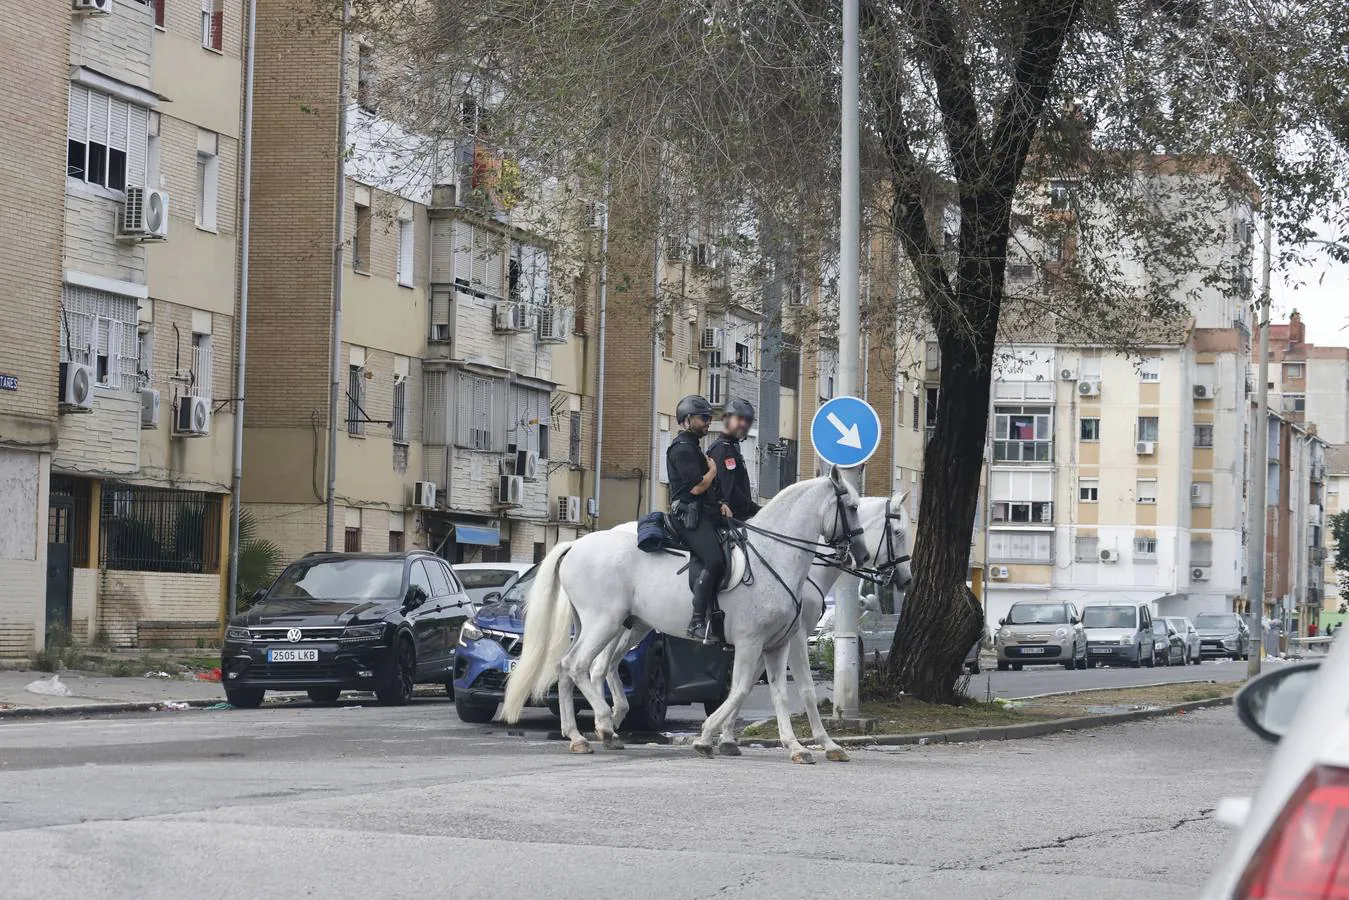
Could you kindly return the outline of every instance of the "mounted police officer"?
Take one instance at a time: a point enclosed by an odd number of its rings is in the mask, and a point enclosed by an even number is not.
[[[747,521],[758,512],[760,507],[754,502],[749,473],[740,449],[740,442],[746,438],[755,420],[755,410],[750,402],[741,398],[734,398],[728,403],[725,410],[723,431],[710,446],[707,455],[717,466],[716,486],[722,499],[729,508],[733,517],[741,521]]]
[[[693,593],[693,615],[687,630],[689,637],[705,641],[708,636],[708,613],[724,574],[725,564],[717,529],[732,512],[722,500],[716,485],[717,465],[703,453],[700,442],[707,435],[713,412],[710,403],[703,396],[689,395],[680,400],[676,409],[676,419],[682,429],[667,449],[667,471],[673,526],[693,556],[689,570],[690,586]]]

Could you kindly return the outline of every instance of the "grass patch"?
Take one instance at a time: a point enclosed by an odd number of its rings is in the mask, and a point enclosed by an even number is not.
[[[904,734],[947,731],[964,728],[1001,726],[1193,702],[1230,696],[1240,687],[1239,683],[1206,685],[1182,684],[1091,691],[1022,701],[995,701],[991,703],[969,700],[957,706],[927,704],[908,697],[862,703],[862,717],[875,720],[874,734]],[[771,720],[760,725],[752,725],[743,732],[746,738],[776,739],[777,723]],[[825,719],[826,728],[834,736],[855,736],[865,733],[853,727]],[[810,734],[805,715],[792,718],[793,728],[799,737]],[[820,708],[826,717],[830,715],[829,701],[823,701]]]

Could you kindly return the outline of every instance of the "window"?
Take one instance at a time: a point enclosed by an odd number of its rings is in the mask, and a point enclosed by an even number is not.
[[[1080,535],[1075,538],[1075,561],[1082,563],[1099,563],[1099,539],[1095,536],[1084,536]]]
[[[1156,504],[1157,500],[1157,479],[1137,479],[1136,484],[1136,503]]]
[[[916,390],[913,396],[912,415],[912,430],[916,432],[920,429],[920,410],[921,402]]]
[[[991,531],[988,536],[990,559],[1014,562],[1031,562],[1048,563],[1053,561],[1053,534],[1045,532]]]
[[[431,584],[433,597],[444,597],[450,593],[450,583],[443,565],[435,562],[426,561],[422,564],[426,566]]]
[[[137,299],[107,292],[65,284],[63,288],[60,321],[61,360],[95,367],[97,385],[101,387],[125,391],[137,391],[140,385],[139,375],[137,313]]]
[[[105,481],[99,512],[99,569],[205,574],[220,572],[221,510],[222,494],[151,488]]]
[[[1212,505],[1213,501],[1213,484],[1210,482],[1194,482],[1191,486],[1191,505],[1198,507],[1207,507]]]
[[[795,348],[783,346],[780,351],[779,358],[779,382],[781,386],[794,391],[799,383],[800,363],[799,351]]]
[[[1053,523],[1052,501],[996,501],[993,505],[991,522],[996,523]]]
[[[688,361],[690,366],[697,368],[701,365],[699,346],[700,345],[698,324],[695,322],[686,322],[686,338],[689,351]],[[791,383],[795,384],[795,380]]]
[[[1196,424],[1194,427],[1194,446],[1197,448],[1211,448],[1213,445],[1213,425],[1209,424]]]
[[[415,233],[413,220],[401,218],[398,222],[398,237],[397,280],[400,285],[408,287],[414,286]]]
[[[1018,462],[1049,461],[1051,457],[1052,439],[1052,411],[1048,408],[1024,407],[1000,407],[995,410],[994,457],[995,461]]]
[[[432,585],[424,564],[419,560],[413,562],[409,570],[409,587],[415,586],[421,588],[425,593],[427,597],[432,596]]]
[[[1158,417],[1152,416],[1141,416],[1137,418],[1137,441],[1157,441],[1159,432],[1159,421]]]
[[[209,399],[213,396],[212,391],[212,336],[208,334],[201,334],[193,333],[193,351],[191,375],[192,381],[190,390],[191,396]]]
[[[1068,181],[1050,181],[1048,189],[1050,208],[1058,210],[1069,209],[1072,199],[1072,186]]]
[[[361,528],[346,527],[344,530],[344,551],[350,553],[361,552]]]
[[[149,111],[144,108],[73,83],[69,88],[67,176],[71,178],[114,191],[124,191],[128,184],[143,185],[146,177],[146,156],[148,151]]]
[[[1157,551],[1157,540],[1153,537],[1136,537],[1133,542],[1134,555],[1136,559],[1155,559]]]
[[[212,231],[216,230],[219,184],[219,136],[214,132],[199,130],[198,134],[197,169],[197,204],[196,223],[199,228]]]
[[[347,430],[349,435],[364,435],[366,415],[365,410],[365,372],[363,352],[358,353],[359,348],[352,347],[352,360],[348,368],[347,407]]]
[[[371,207],[357,203],[355,207],[355,231],[352,248],[352,265],[354,271],[368,274],[369,270],[371,230]]]
[[[665,359],[670,360],[674,360],[676,338],[675,333],[675,320],[672,314],[667,313],[664,318],[663,337],[663,347],[662,354]]]
[[[165,26],[165,8],[167,0],[152,0],[154,11],[155,27],[162,30]]]
[[[1212,565],[1213,557],[1213,545],[1210,539],[1193,537],[1190,543],[1190,561],[1192,566],[1199,566],[1206,567]]]
[[[722,362],[722,355],[720,350],[715,350],[707,353],[707,388],[706,397],[713,406],[721,405],[724,401],[724,376],[721,370]],[[830,386],[832,391],[832,378],[830,378]]]
[[[930,387],[926,389],[926,426],[929,430],[935,428],[939,406],[939,389]]]
[[[1161,357],[1148,357],[1143,359],[1139,369],[1141,382],[1156,382],[1160,380],[1161,362]]]
[[[582,417],[580,411],[572,411],[569,415],[568,462],[572,468],[580,468],[582,464]]]
[[[1085,417],[1080,420],[1080,440],[1084,442],[1098,442],[1100,439],[1100,421],[1099,417]]]
[[[142,386],[147,386],[153,379],[152,369],[153,365],[153,332],[151,326],[148,324],[140,327],[137,334],[137,359],[138,375]]]
[[[994,524],[1005,523],[1047,524],[1053,522],[1053,475],[1048,471],[993,471],[990,492],[993,502],[991,520]]]
[[[751,348],[749,344],[737,342],[734,346],[735,358],[735,365],[740,371],[747,372],[751,371],[753,367],[752,363]]]
[[[1079,478],[1079,500],[1082,502],[1090,502],[1094,503],[1099,501],[1099,478]]]
[[[502,449],[505,442],[498,437],[497,416],[495,412],[496,399],[502,394],[504,383],[497,380],[460,373],[459,380],[458,424],[455,444],[470,449],[488,451]]]
[[[452,278],[455,283],[473,291],[494,297],[502,297],[502,277],[505,270],[503,239],[488,231],[461,220],[456,220],[451,223],[440,223],[442,230],[449,226],[452,256]],[[521,265],[516,279],[526,279],[528,275]],[[433,254],[433,263],[445,253]],[[443,279],[433,277],[437,282]]]
[[[668,421],[662,416],[658,439],[659,475],[659,483],[664,484],[669,484],[667,458],[667,453],[671,443],[671,438]]]
[[[1305,370],[1303,364],[1284,363],[1282,373],[1284,381],[1303,379],[1305,376]]]
[[[370,112],[375,112],[377,107],[376,90],[376,70],[374,50],[371,46],[363,44],[358,48],[357,73],[357,103],[363,109]]]
[[[407,398],[407,375],[400,376],[396,374],[393,389],[392,438],[395,443],[402,444],[407,443],[406,432]]]
[[[400,531],[390,531],[388,535],[388,546],[389,552],[403,552],[405,548],[404,532]]]
[[[201,25],[201,47],[219,52],[223,50],[223,0],[202,0]]]
[[[1285,412],[1304,412],[1306,408],[1306,398],[1305,394],[1284,394],[1282,398],[1282,410]]]
[[[430,325],[429,340],[434,343],[449,343],[452,339],[452,324],[451,320],[452,308],[451,292],[447,290],[436,290],[431,293],[430,310]]]

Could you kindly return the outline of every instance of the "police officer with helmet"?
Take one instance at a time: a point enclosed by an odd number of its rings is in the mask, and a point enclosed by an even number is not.
[[[725,410],[723,430],[709,448],[707,455],[717,465],[718,471],[716,483],[720,496],[731,511],[731,515],[737,520],[747,521],[759,511],[759,506],[754,502],[749,473],[740,449],[740,442],[746,438],[755,420],[755,410],[750,402],[742,398],[735,398],[728,403]]]
[[[702,452],[700,441],[707,435],[713,413],[710,403],[703,396],[689,395],[680,400],[676,409],[676,419],[682,429],[671,442],[667,452],[667,473],[673,526],[699,565],[691,565],[689,569],[690,586],[693,593],[693,615],[687,630],[689,637],[701,640],[708,640],[708,612],[719,588],[725,566],[717,530],[718,526],[731,515],[731,509],[722,500],[716,485],[718,466]]]

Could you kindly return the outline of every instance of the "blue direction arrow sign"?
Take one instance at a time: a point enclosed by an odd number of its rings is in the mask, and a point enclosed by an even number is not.
[[[849,468],[860,466],[874,454],[880,442],[880,420],[876,411],[864,400],[849,396],[840,396],[829,400],[820,407],[813,419],[810,433],[815,452],[825,464]]]

